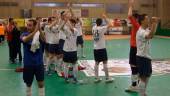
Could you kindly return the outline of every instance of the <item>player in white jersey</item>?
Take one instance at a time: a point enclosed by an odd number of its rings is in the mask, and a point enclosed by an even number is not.
[[[63,30],[64,30],[63,32],[65,33],[66,37],[63,50],[64,50],[64,55],[63,59],[64,63],[64,67],[65,81],[68,82],[69,82],[68,75],[69,69],[68,65],[69,66],[70,63],[73,67],[73,80],[76,84],[78,80],[77,79],[77,74],[78,70],[77,63],[77,47],[76,43],[78,32],[76,28],[75,27],[76,21],[74,19],[70,19],[65,26]]]
[[[99,71],[99,63],[102,62],[103,62],[103,66],[106,78],[106,83],[112,82],[114,79],[110,77],[109,76],[107,65],[108,58],[107,55],[106,47],[105,42],[105,38],[104,33],[106,33],[108,28],[113,27],[113,25],[111,24],[107,24],[106,26],[102,26],[102,22],[103,22],[101,18],[99,18],[96,20],[96,24],[92,29],[92,31],[94,43],[94,51],[95,65],[94,70],[95,68],[95,81],[96,83],[101,81],[101,78],[99,78],[98,69]],[[108,22],[106,19],[106,16],[104,15],[105,20]]]
[[[156,31],[158,19],[155,17],[152,18],[150,23],[149,18],[146,14],[142,14],[144,15],[141,15],[139,19],[139,24],[140,22],[141,26],[137,32],[136,38],[137,50],[137,54],[136,61],[138,65],[139,71],[138,70],[139,74],[139,77],[140,81],[138,86],[139,88],[139,90],[140,96],[147,96],[146,91],[147,86],[152,73],[151,57],[150,54],[150,39],[152,39]]]
[[[57,17],[52,23],[46,26],[45,26],[44,30],[46,35],[46,38],[47,48],[46,48],[48,52],[47,63],[46,71],[49,71],[49,65],[53,63],[57,64],[55,66],[55,72],[56,70],[59,74],[60,72],[58,71],[60,71],[58,67],[58,66],[60,62],[59,60],[60,56],[59,43],[59,33],[60,27],[61,29],[64,25],[60,23],[59,22],[59,17]]]
[[[80,57],[85,58],[84,51],[84,45],[83,47],[84,43],[83,37],[83,33],[82,30],[83,32],[82,27],[82,20],[81,22],[80,18],[76,18],[76,23],[75,27],[78,31],[77,43],[78,51],[78,57]]]

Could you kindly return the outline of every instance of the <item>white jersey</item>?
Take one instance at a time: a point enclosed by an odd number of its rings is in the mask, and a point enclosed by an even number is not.
[[[45,30],[45,38],[47,43],[52,44],[58,44],[59,42],[59,28],[58,30],[59,26],[58,25],[54,26],[50,29],[49,26],[50,25],[45,26],[44,32]]]
[[[77,43],[76,45],[77,36],[78,32],[76,28],[74,28],[74,32],[70,32],[72,31],[66,26],[64,28],[65,32],[64,30],[66,37],[63,50],[66,52],[70,52],[77,51]]]
[[[106,48],[105,42],[105,38],[104,33],[108,32],[107,31],[107,26],[94,26],[92,29],[93,38],[94,42],[94,49],[102,49]]]
[[[150,40],[148,39],[146,39],[146,34],[147,36],[150,32],[150,30],[148,29],[143,29],[141,26],[137,32],[136,38],[137,48],[137,56],[145,57],[151,59],[150,52],[149,48],[150,50]]]
[[[66,39],[66,35],[64,34],[63,30],[60,30],[59,34],[59,38],[65,40]]]
[[[78,22],[75,26],[75,27],[78,31],[78,36],[82,36],[83,35],[82,30],[82,26],[80,22]]]
[[[66,36],[64,32],[62,31],[65,31],[61,29],[59,33],[59,38],[65,40],[66,38]],[[60,22],[62,22],[63,24],[64,21],[60,19],[59,23]],[[65,26],[65,25],[64,24],[64,26]]]

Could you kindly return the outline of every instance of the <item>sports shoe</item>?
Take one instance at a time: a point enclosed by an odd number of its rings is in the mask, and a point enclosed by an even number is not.
[[[81,58],[86,58],[86,56],[84,55],[82,55]]]
[[[125,92],[139,92],[138,87],[136,86],[129,86],[129,88],[125,89]]]
[[[68,83],[70,82],[68,78],[65,78],[65,82]]]
[[[111,83],[116,79],[112,78],[106,78],[106,81],[104,82],[109,83]]]
[[[101,82],[103,80],[100,78],[95,78],[94,82],[97,83]]]

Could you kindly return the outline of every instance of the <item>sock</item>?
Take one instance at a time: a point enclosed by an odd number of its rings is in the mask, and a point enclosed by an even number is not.
[[[104,71],[105,73],[106,79],[109,79],[109,75],[108,71],[107,64],[103,64]]]
[[[80,46],[78,44],[77,49],[78,51],[77,52],[78,58],[80,55]]]
[[[55,66],[55,71],[59,71],[59,61],[57,57],[56,57],[54,58],[53,58]]]
[[[132,86],[137,86],[138,80],[138,75],[132,75],[131,78],[132,82]]]
[[[148,84],[150,78],[147,78],[146,81],[146,89]]]
[[[139,85],[139,92],[140,96],[145,96],[146,89],[146,85],[145,82],[144,82],[140,80]]]
[[[47,57],[46,58],[46,53],[43,54],[43,59],[44,65],[47,65],[46,59]]]
[[[132,86],[136,86],[138,82],[138,67],[131,67],[132,75],[131,76]]]
[[[58,62],[58,67],[60,71],[63,71],[63,58],[61,58],[58,60],[59,64]]]
[[[46,66],[45,71],[49,71],[49,69],[51,62],[49,58],[47,58],[46,61]]]
[[[74,79],[77,79],[78,68],[77,64],[73,64],[73,73]]]
[[[99,63],[96,63],[95,65],[94,72],[95,70],[95,75],[96,79],[99,78],[98,72],[99,70]]]
[[[67,78],[68,78],[68,74],[69,70],[68,67],[68,63],[64,63],[64,77]]]
[[[43,87],[44,88],[39,88],[39,96],[45,96],[45,88]]]
[[[32,91],[31,87],[27,87],[26,90],[26,96],[32,96]]]
[[[82,58],[84,55],[84,49],[85,48],[81,47],[81,54]]]

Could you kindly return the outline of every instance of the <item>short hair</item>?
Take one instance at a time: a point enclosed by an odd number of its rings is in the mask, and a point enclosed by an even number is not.
[[[76,20],[74,19],[70,19],[70,22],[76,24]]]
[[[63,11],[59,14],[62,16],[65,12],[66,11]]]
[[[37,23],[36,20],[32,19],[27,20],[30,22],[33,22],[33,24],[35,27]]]
[[[36,20],[43,19],[40,17],[36,17]]]
[[[48,17],[48,22],[51,22],[52,21],[52,17]]]
[[[137,19],[139,19],[139,15],[140,16],[138,13],[134,13],[133,16],[134,17]]]
[[[142,21],[146,19],[144,18],[148,15],[147,14],[143,14],[139,16],[139,23],[141,26]]]
[[[43,19],[43,22],[47,22],[47,19]]]
[[[96,22],[97,26],[98,26],[102,25],[102,21],[103,22],[101,18],[97,18]]]
[[[8,21],[10,22],[14,20],[13,18],[9,18]]]

